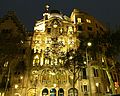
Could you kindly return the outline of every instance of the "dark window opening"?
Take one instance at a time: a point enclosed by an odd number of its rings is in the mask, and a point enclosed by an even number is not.
[[[98,70],[94,68],[93,67],[94,76],[97,77],[98,77]]]
[[[86,68],[83,68],[83,79],[87,79]]]
[[[104,28],[100,27],[100,30],[103,31],[103,29]]]
[[[92,27],[88,27],[86,28],[90,31],[92,31]]]
[[[51,28],[47,28],[47,33],[50,34],[51,30]]]
[[[83,29],[81,25],[78,25],[78,31],[83,31]]]

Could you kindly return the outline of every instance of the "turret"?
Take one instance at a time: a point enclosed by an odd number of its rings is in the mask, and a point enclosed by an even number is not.
[[[48,8],[49,10],[49,5],[46,5],[45,8],[45,12],[43,14],[44,20],[48,20],[49,17],[50,15]]]

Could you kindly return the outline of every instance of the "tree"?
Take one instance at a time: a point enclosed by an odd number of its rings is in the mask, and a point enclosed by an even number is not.
[[[96,35],[90,34],[89,33],[86,37],[84,34],[85,33],[81,33],[79,36],[81,42],[80,43],[81,49],[84,53],[86,48],[86,44],[88,41],[92,42],[92,45],[90,49],[89,47],[89,51],[88,53],[92,58],[92,59],[89,63],[91,66],[97,69],[101,70],[105,70],[110,83],[110,85],[112,89],[112,93],[115,93],[115,90],[113,78],[112,79],[111,73],[113,70],[114,69],[115,71],[116,57],[119,55],[120,51],[120,42],[119,35],[120,37],[120,32],[119,30],[115,32],[106,32],[103,34],[102,34],[98,32],[97,33]]]
[[[79,48],[76,50],[71,50],[68,52],[67,52],[66,56],[65,65],[64,63],[65,68],[69,70],[72,74],[72,77],[69,77],[69,81],[73,81],[71,82],[73,89],[73,96],[75,96],[75,85],[77,81],[80,77],[80,72],[82,69],[83,68],[86,66],[83,64],[83,58],[82,53],[81,53]]]

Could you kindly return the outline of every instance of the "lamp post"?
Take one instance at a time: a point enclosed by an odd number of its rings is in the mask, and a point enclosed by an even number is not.
[[[89,96],[92,96],[91,89],[91,81],[90,78],[91,80],[90,75],[90,69],[88,57],[88,47],[91,47],[92,45],[92,43],[90,42],[87,43],[86,52],[86,58],[87,70],[88,74],[89,86]]]

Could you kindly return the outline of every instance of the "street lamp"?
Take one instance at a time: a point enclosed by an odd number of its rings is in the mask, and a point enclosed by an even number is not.
[[[90,96],[92,96],[91,89],[91,83],[90,80],[91,82],[90,77],[90,68],[89,64],[88,60],[89,62],[88,57],[88,47],[91,47],[92,45],[92,43],[90,42],[87,43],[86,52],[86,62],[88,71],[88,75],[89,85],[89,92]]]
[[[92,46],[92,44],[93,43],[89,42],[88,41],[87,46]]]

